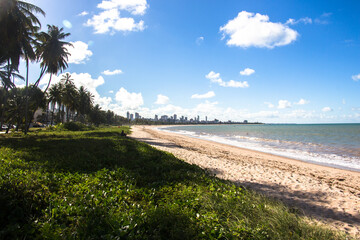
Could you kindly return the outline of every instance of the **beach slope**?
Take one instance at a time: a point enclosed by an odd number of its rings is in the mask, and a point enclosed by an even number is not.
[[[360,173],[312,164],[273,155],[240,148],[214,142],[202,140],[168,132],[161,131],[149,126],[133,126],[131,137],[137,140],[147,143],[156,148],[169,152],[191,164],[195,164],[210,171],[220,178],[232,181],[236,183],[282,201],[299,212],[311,217],[315,220],[328,224],[335,229],[346,231],[353,236],[360,238]]]

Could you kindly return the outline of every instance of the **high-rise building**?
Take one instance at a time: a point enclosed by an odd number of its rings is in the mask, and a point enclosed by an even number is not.
[[[134,120],[134,114],[130,114],[130,120]]]
[[[135,112],[135,119],[139,119],[140,117],[139,113],[137,112]]]
[[[155,115],[155,121],[158,121],[158,115]]]
[[[127,117],[128,121],[130,118],[130,114],[131,113],[127,112]]]
[[[174,115],[174,119],[176,122],[177,118],[177,115],[175,113]]]
[[[205,118],[206,123],[208,120],[207,119],[207,115]]]

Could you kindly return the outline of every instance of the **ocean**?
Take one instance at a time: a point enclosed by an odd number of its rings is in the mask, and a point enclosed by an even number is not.
[[[197,125],[181,126],[161,127],[160,130],[173,132],[193,137],[235,146],[273,154],[312,163],[360,172],[360,124],[266,124],[254,125],[241,124],[237,125]]]

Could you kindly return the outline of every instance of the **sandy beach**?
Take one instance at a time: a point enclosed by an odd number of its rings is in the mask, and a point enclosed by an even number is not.
[[[172,153],[177,157],[191,164],[195,164],[211,172],[220,178],[228,180],[263,194],[280,200],[289,206],[296,209],[317,221],[326,223],[336,229],[342,230],[360,239],[360,173],[312,164],[260,152],[198,139],[172,133],[161,131],[149,126],[133,126],[131,137],[135,139],[149,144],[159,149]]]

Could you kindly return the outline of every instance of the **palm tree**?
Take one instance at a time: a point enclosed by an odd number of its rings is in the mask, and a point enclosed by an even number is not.
[[[23,55],[32,58],[35,56],[33,51],[31,38],[37,31],[41,25],[34,13],[38,13],[45,15],[44,11],[40,8],[32,4],[17,0],[1,0],[0,3],[0,65],[6,62],[10,73],[14,69],[18,69],[20,57]]]
[[[60,108],[62,101],[62,86],[59,82],[58,84],[51,85],[53,86],[49,88],[49,102],[51,102],[51,106],[52,108],[51,113],[52,111],[51,125],[53,125],[54,119],[54,115],[56,103],[58,105],[58,109],[60,113]]]
[[[85,114],[89,114],[91,109],[93,105],[93,101],[94,97],[91,93],[82,86],[81,86],[78,91],[78,107],[77,112],[79,116],[80,113],[80,121],[83,122],[84,122],[84,116]]]
[[[61,41],[66,37],[70,35],[70,33],[63,33],[63,28],[59,28],[53,25],[48,25],[48,31],[37,34],[37,38],[38,42],[36,45],[36,53],[40,61],[41,73],[46,72],[50,74],[50,78],[47,87],[44,92],[46,92],[51,82],[52,75],[62,71],[68,67],[67,61],[70,54],[67,50],[66,46],[72,46],[72,44],[67,42]],[[38,85],[42,76],[35,82],[35,86],[39,86]]]
[[[61,79],[60,79],[65,85],[68,84],[73,84],[74,79],[71,79],[71,75],[67,72],[64,76],[63,74]]]
[[[69,53],[65,47],[71,45],[69,42],[60,41],[71,34],[67,33],[63,33],[63,28],[59,28],[53,25],[48,25],[48,29],[47,33],[45,32],[36,33],[37,41],[33,43],[35,44],[36,52],[37,59],[40,60],[40,65],[41,69],[40,76],[33,86],[33,88],[37,88],[42,77],[45,72],[50,74],[50,78],[47,86],[44,92],[45,94],[49,87],[52,79],[52,75],[62,71],[68,66],[67,63]],[[25,134],[26,134],[30,125],[26,122]]]
[[[77,100],[76,102],[78,92],[74,84],[70,83],[66,84],[64,84],[65,86],[63,94],[63,102],[66,108],[66,121],[69,122],[70,118],[69,114],[77,108]]]

